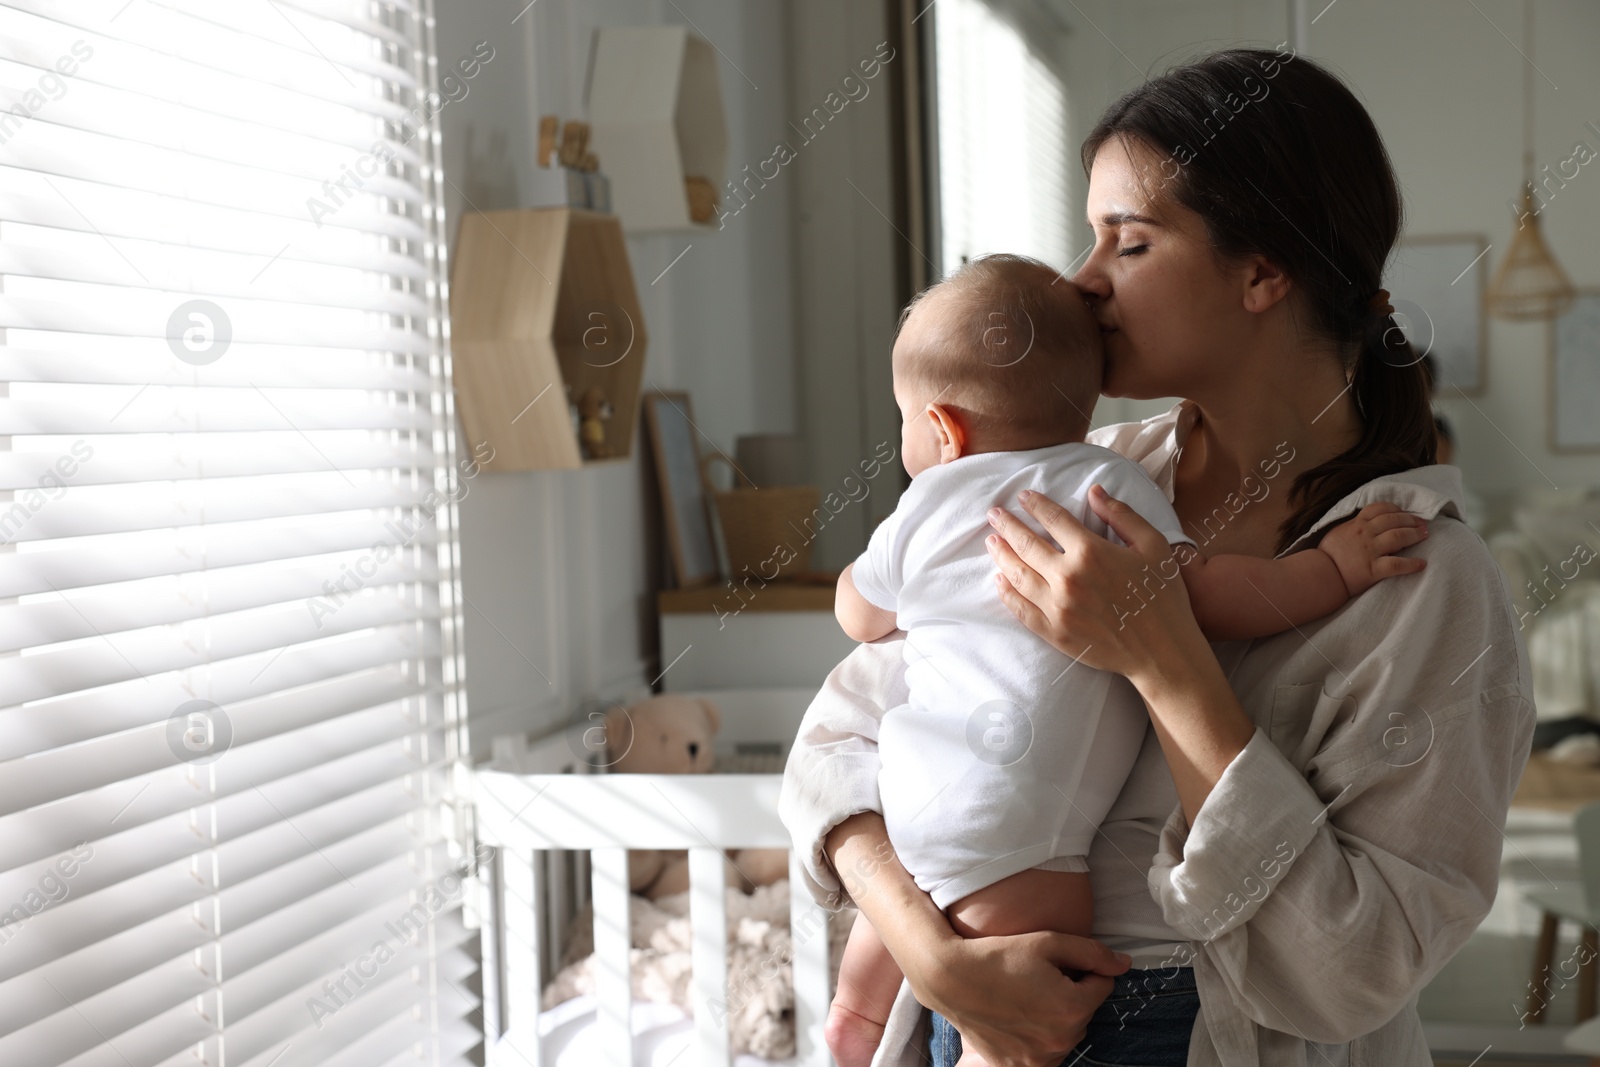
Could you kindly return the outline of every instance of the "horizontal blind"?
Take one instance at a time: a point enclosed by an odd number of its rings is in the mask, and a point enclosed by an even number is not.
[[[1062,271],[1068,266],[1070,244],[1067,100],[1065,82],[1057,63],[1040,54],[1057,35],[1043,28],[1050,18],[1043,6],[1022,2],[1001,4],[993,0],[941,0],[934,12],[935,72],[942,272],[947,274],[977,255],[1005,252],[1032,256]],[[1041,24],[1024,33],[1022,23]]]
[[[465,1063],[481,1043],[474,942],[462,914],[466,855],[451,770],[465,743],[455,503],[476,467],[457,463],[449,369],[431,4],[425,0],[133,0],[129,4],[0,0],[0,1063],[39,1067],[325,1067]]]

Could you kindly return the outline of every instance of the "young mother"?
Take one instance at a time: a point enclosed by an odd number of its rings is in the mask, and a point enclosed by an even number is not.
[[[1206,644],[1179,581],[1159,582],[1166,541],[1133,512],[1101,494],[1091,504],[1131,548],[1093,537],[1050,499],[1019,500],[1061,549],[1005,511],[990,514],[998,596],[1040,637],[1090,666],[1125,675],[1146,701],[1154,730],[1089,854],[1095,897],[1095,941],[1049,933],[963,940],[895,859],[877,811],[875,736],[881,715],[905,697],[900,639],[861,646],[834,671],[807,714],[786,773],[782,805],[815,897],[832,908],[854,898],[907,974],[877,1063],[952,1063],[965,1043],[995,1065],[1429,1065],[1415,996],[1480,923],[1496,892],[1505,812],[1531,744],[1532,683],[1504,582],[1482,543],[1460,521],[1459,471],[1436,465],[1425,373],[1395,324],[1380,279],[1401,224],[1401,202],[1388,157],[1369,115],[1339,79],[1301,57],[1242,49],[1215,54],[1141,85],[1110,107],[1083,146],[1095,247],[1076,278],[1105,330],[1107,396],[1187,398],[1164,416],[1100,430],[1090,438],[1144,464],[1203,550],[1269,556],[1299,549],[1366,505],[1386,500],[1429,521],[1422,573],[1383,582],[1320,622],[1264,640]]]

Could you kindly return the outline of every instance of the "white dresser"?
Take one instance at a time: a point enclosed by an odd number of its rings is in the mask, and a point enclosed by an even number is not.
[[[831,669],[856,647],[840,627],[833,614],[834,585],[820,576],[803,582],[775,582],[737,594],[725,584],[658,593],[663,690],[670,692],[738,688],[819,687]]]

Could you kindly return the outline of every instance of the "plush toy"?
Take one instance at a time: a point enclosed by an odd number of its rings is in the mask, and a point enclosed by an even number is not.
[[[714,764],[714,737],[722,722],[719,709],[707,699],[668,694],[653,696],[629,706],[610,709],[603,720],[609,770],[614,773],[682,774],[711,772]],[[630,890],[653,900],[689,889],[687,853],[681,850],[630,850],[629,857]],[[728,852],[727,884],[749,892],[758,886],[769,885],[788,877],[787,851],[780,849],[741,849]]]

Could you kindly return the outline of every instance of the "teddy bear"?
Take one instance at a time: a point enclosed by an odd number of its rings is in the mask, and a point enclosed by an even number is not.
[[[626,707],[614,707],[602,717],[609,772],[616,773],[688,774],[711,772],[715,761],[714,737],[721,724],[721,711],[708,699],[665,693],[647,698]],[[630,891],[654,900],[689,889],[688,854],[681,850],[629,850]],[[758,886],[773,884],[788,877],[788,856],[783,849],[741,849],[728,852],[726,868],[727,884],[749,892]]]

